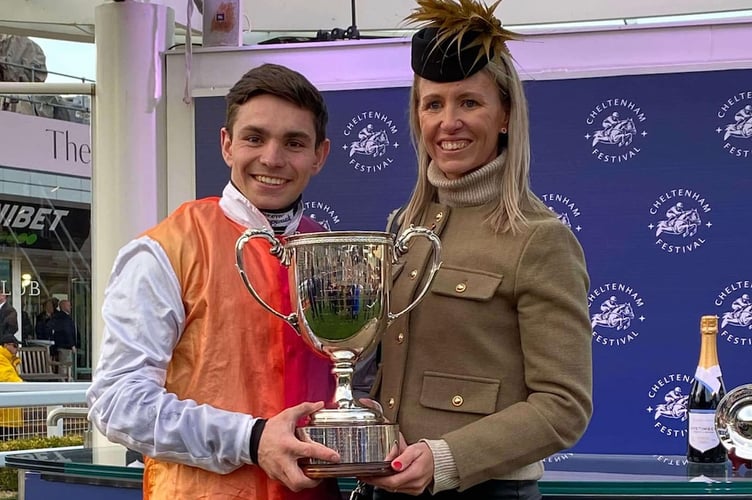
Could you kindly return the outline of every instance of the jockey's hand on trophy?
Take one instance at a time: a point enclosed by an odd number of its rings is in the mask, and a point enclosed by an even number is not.
[[[311,441],[302,441],[295,434],[296,425],[299,420],[323,408],[325,403],[321,402],[314,403],[308,402],[287,409],[267,420],[259,441],[257,465],[262,468],[270,478],[280,481],[291,490],[295,492],[316,486],[320,481],[309,478],[303,472],[299,465],[299,459],[313,458],[338,464],[340,458],[337,452],[321,444]]]

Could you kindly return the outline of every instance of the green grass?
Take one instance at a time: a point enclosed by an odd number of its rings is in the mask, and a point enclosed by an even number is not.
[[[0,451],[19,451],[31,449],[39,449],[83,445],[83,436],[71,435],[70,436],[54,437],[41,437],[7,440],[9,441],[0,441]],[[0,468],[0,492],[18,492],[18,473],[17,469],[6,467]],[[0,498],[18,498],[15,496],[0,496]]]

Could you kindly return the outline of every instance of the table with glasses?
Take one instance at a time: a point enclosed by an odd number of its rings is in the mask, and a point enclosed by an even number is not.
[[[540,483],[544,498],[562,500],[587,498],[592,499],[620,498],[625,499],[651,498],[672,499],[752,499],[752,472],[744,467],[734,473],[729,464],[721,467],[698,468],[687,463],[684,457],[655,455],[582,454],[562,453],[545,460],[546,471]],[[118,446],[27,452],[22,451],[5,456],[6,466],[21,470],[26,500],[48,500],[53,493],[56,498],[127,500],[141,499],[142,468],[126,466],[126,450]],[[356,482],[351,478],[339,479],[344,499]]]

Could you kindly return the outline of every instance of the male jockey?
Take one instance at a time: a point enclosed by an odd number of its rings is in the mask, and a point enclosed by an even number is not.
[[[333,500],[341,498],[335,480],[313,480],[303,473],[298,460],[310,458],[337,463],[340,458],[336,452],[320,444],[300,440],[294,435],[295,424],[321,408],[334,392],[329,363],[309,349],[286,323],[264,310],[249,293],[235,267],[235,244],[247,228],[265,228],[282,238],[300,232],[322,231],[322,227],[303,214],[302,193],[311,178],[322,169],[331,145],[325,134],[328,115],[322,94],[302,75],[283,66],[265,64],[249,70],[226,95],[226,121],[220,132],[221,153],[231,175],[221,195],[188,202],[121,249],[105,292],[102,314],[105,323],[100,357],[87,396],[90,420],[110,440],[145,455],[143,500],[236,499],[273,500]],[[243,250],[249,279],[263,293],[270,306],[281,312],[291,312],[287,272],[259,239],[246,245]]]

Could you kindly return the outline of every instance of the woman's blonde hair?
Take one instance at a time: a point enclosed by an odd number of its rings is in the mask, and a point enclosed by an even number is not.
[[[529,124],[527,102],[521,81],[510,56],[502,51],[481,70],[489,74],[498,87],[502,104],[509,114],[508,134],[505,147],[501,139],[498,154],[506,150],[505,158],[497,180],[500,186],[500,196],[497,204],[485,222],[491,225],[494,232],[516,232],[520,225],[526,224],[526,213],[551,213],[548,209],[531,190],[529,185],[530,155]],[[419,224],[423,213],[431,202],[437,201],[436,189],[428,182],[427,171],[431,159],[423,142],[419,123],[420,85],[421,78],[416,75],[411,89],[410,104],[410,124],[412,140],[416,151],[418,163],[418,175],[416,184],[410,199],[405,209],[402,221]]]

